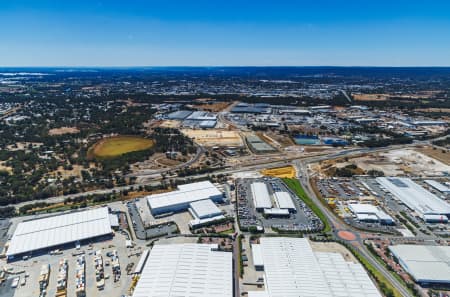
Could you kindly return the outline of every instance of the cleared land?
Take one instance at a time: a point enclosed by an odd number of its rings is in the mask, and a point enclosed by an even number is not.
[[[185,135],[190,138],[196,143],[200,145],[210,147],[214,146],[229,147],[239,147],[243,146],[243,142],[238,132],[234,131],[220,130],[202,130],[184,129],[180,131]]]
[[[445,164],[445,155],[450,153],[444,153],[440,150],[417,151],[413,149],[399,149],[387,152],[372,154],[354,158],[344,161],[344,159],[336,160],[328,160],[314,166],[314,169],[326,175],[329,175],[335,172],[335,168],[341,168],[353,164],[357,166],[357,168],[363,171],[355,174],[361,174],[370,170],[375,170],[382,171],[387,176],[394,176],[411,174],[427,176],[442,175],[450,171],[450,166]]]
[[[437,160],[447,165],[450,165],[450,151],[443,152],[443,150],[441,149],[434,149],[431,147],[425,147],[417,150],[419,151],[419,152],[424,154]]]
[[[265,169],[261,171],[262,174],[268,176],[276,177],[281,178],[293,178],[296,176],[296,172],[293,166],[284,166],[286,167],[281,167],[275,168]]]
[[[119,136],[103,139],[98,142],[92,147],[90,151],[94,157],[104,158],[108,158],[115,157],[131,152],[140,151],[145,150],[151,148],[154,144],[153,140],[139,137],[129,136]]]
[[[218,102],[216,103],[209,104],[195,105],[194,107],[200,110],[208,111],[213,112],[219,112],[227,108],[231,103],[229,102]]]
[[[80,131],[78,128],[74,127],[60,127],[62,128],[58,128],[50,129],[48,133],[52,136],[68,134],[76,134],[80,132]]]

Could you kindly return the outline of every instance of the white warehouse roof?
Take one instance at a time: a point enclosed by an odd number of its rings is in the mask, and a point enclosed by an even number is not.
[[[274,192],[274,198],[278,208],[283,209],[295,209],[295,206],[291,196],[288,192]]]
[[[350,204],[348,205],[351,211],[361,220],[373,218],[376,220],[388,221],[392,222],[394,221],[392,217],[385,213],[384,211],[377,207],[371,204],[362,204],[356,203],[358,204]]]
[[[450,188],[445,185],[438,182],[439,181],[431,180],[425,180],[425,184],[426,183],[442,193],[450,193]]]
[[[81,240],[92,238],[112,233],[110,219],[108,209],[106,207],[60,215],[23,222],[18,225],[11,239],[6,255],[9,257],[15,255],[52,247]]]
[[[255,208],[259,209],[262,208],[272,208],[272,204],[266,184],[262,182],[256,182],[251,184],[251,190],[253,199],[255,206]]]
[[[197,218],[200,219],[209,218],[217,216],[222,215],[222,211],[209,199],[205,199],[207,200],[203,200],[192,202],[190,205],[190,207],[194,213]]]
[[[351,262],[346,262],[340,253],[314,253],[307,239],[302,238],[264,237],[260,239],[261,251],[264,266],[266,295],[263,296],[274,297],[295,297],[336,296],[359,297],[364,296],[377,297],[381,297],[381,295],[361,265]],[[249,292],[249,296],[261,296],[263,295],[255,294]]]
[[[180,204],[189,203],[196,201],[208,199],[215,197],[222,196],[222,194],[211,182],[207,181],[199,182],[188,184],[178,186],[178,190],[170,192],[151,195],[147,197],[148,203],[152,209],[167,207]]]
[[[151,251],[140,278],[134,291],[133,297],[209,297],[213,296],[218,297],[233,297],[232,260],[232,253],[228,252],[216,251],[217,245],[205,244],[187,244],[155,245]]]
[[[408,178],[386,177],[380,177],[376,179],[381,185],[411,209],[417,212],[422,216],[431,214],[437,215],[441,214],[446,215],[450,215],[450,205]]]
[[[417,282],[434,283],[446,283],[450,284],[450,246],[440,246],[418,245],[397,245],[395,246],[389,246],[389,249],[399,261],[405,270],[412,275]]]

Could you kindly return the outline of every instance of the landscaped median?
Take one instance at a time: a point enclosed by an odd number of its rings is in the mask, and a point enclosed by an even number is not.
[[[316,215],[322,222],[324,227],[323,232],[327,232],[331,231],[331,226],[322,210],[316,205],[306,193],[301,184],[299,180],[294,178],[283,178],[283,182],[301,199],[302,199],[305,203]]]

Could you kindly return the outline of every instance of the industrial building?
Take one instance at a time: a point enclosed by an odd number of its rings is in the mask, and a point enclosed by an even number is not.
[[[249,291],[248,297],[276,297],[321,296],[336,296],[359,297],[363,296],[378,297],[382,296],[364,269],[361,264],[346,261],[340,253],[314,252],[306,238],[262,237],[260,241],[260,250],[255,249],[258,266],[263,266],[264,273],[265,291]]]
[[[175,191],[164,193],[151,195],[147,197],[147,202],[153,215],[159,215],[165,213],[184,211],[187,210],[192,202],[209,199],[215,202],[221,202],[223,199],[223,193],[209,181],[201,181],[203,182],[190,183],[192,184],[179,185],[177,190]]]
[[[143,269],[142,273],[132,296],[135,297],[158,297],[156,296],[176,297],[180,296],[187,297],[233,297],[233,280],[232,253],[228,252],[218,251],[218,246],[213,244],[194,244],[186,243],[184,244],[155,245],[152,249]]]
[[[184,110],[180,110],[171,113],[167,115],[167,118],[173,120],[183,120],[185,119],[192,114],[192,111]]]
[[[247,137],[246,135],[246,140],[251,149],[256,153],[265,153],[277,151],[274,148],[265,142],[259,137],[256,135],[248,135]]]
[[[280,191],[276,191],[278,192],[274,192],[274,199],[276,204],[278,208],[282,209],[286,209],[290,212],[295,212],[296,210],[296,208],[291,196],[288,192]]]
[[[189,213],[192,215],[194,219],[190,221],[189,225],[193,228],[201,226],[209,223],[215,221],[220,220],[225,218],[222,212],[210,199],[203,200],[197,201],[190,203]]]
[[[423,286],[430,286],[435,285],[450,287],[450,246],[411,245],[397,245],[395,246],[390,246],[389,249],[393,256],[398,260],[400,264],[414,279],[418,283]]]
[[[268,208],[272,208],[272,204],[268,190],[267,185],[263,182],[256,182],[251,184],[251,191],[254,204],[257,211],[261,211]]]
[[[361,204],[349,204],[348,207],[355,215],[358,220],[364,222],[377,222],[386,225],[390,225],[394,224],[394,219],[378,207],[370,204]]]
[[[424,182],[426,183],[438,191],[444,194],[450,194],[450,189],[449,187],[445,185],[440,183],[440,182],[433,180],[425,180]]]
[[[434,222],[447,219],[450,217],[450,206],[449,204],[432,193],[428,191],[408,178],[386,177],[380,177],[376,179],[380,185],[408,207],[414,211],[426,222]]]
[[[112,234],[110,218],[107,207],[65,214],[19,223],[11,239],[6,255],[9,259],[13,259],[18,256],[47,251],[49,248],[61,247],[65,245]]]

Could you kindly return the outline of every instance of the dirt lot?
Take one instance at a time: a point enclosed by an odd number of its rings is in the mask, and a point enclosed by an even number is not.
[[[440,161],[413,149],[400,149],[386,152],[358,157],[347,160],[349,161],[339,160],[331,160],[323,162],[319,165],[313,166],[313,169],[323,173],[326,171],[329,172],[331,167],[341,168],[354,163],[359,168],[365,171],[374,170],[383,171],[386,176],[410,175],[419,176],[427,176],[442,175],[446,172],[450,172],[450,166]],[[437,154],[439,152],[433,151]]]
[[[283,178],[293,178],[296,176],[296,172],[293,166],[284,166],[286,167],[281,167],[275,168],[265,169],[261,171],[262,174],[268,176]]]
[[[234,131],[222,130],[202,130],[184,129],[180,131],[185,135],[191,138],[195,142],[200,145],[210,147],[215,146],[228,147],[232,146],[233,147],[239,147],[243,146],[243,142],[238,132]]]
[[[10,173],[12,172],[12,168],[4,165],[4,162],[0,162],[0,171],[5,171]]]
[[[166,120],[162,122],[159,126],[163,128],[178,128],[180,125],[180,121],[172,120]]]
[[[200,110],[208,111],[213,112],[219,112],[227,108],[230,104],[230,102],[218,102],[216,103],[210,104],[194,105],[194,107]]]
[[[416,150],[419,151],[419,152],[435,159],[447,165],[450,165],[450,151],[443,153],[442,149],[434,149],[431,147],[424,147]]]
[[[311,246],[314,252],[326,252],[339,253],[343,256],[346,261],[350,262],[359,263],[353,255],[343,246],[337,243],[333,242],[316,242],[310,241]]]
[[[58,128],[50,129],[48,133],[48,134],[52,136],[58,135],[71,134],[76,134],[80,132],[80,131],[78,128],[74,127],[60,127],[62,128]]]
[[[352,94],[354,100],[359,101],[384,101],[388,99],[389,95],[387,94]]]

